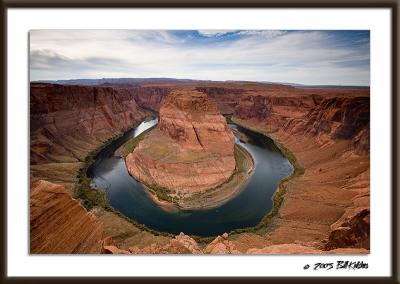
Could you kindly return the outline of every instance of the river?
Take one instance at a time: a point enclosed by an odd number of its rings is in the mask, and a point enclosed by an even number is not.
[[[284,155],[280,152],[271,139],[260,134],[231,123],[229,127],[247,135],[250,139],[247,143],[236,137],[235,142],[245,148],[252,156],[255,162],[255,169],[245,189],[239,194],[224,204],[216,208],[204,210],[186,211],[179,210],[169,211],[156,204],[149,196],[146,190],[127,171],[124,160],[114,154],[115,150],[128,140],[138,135],[147,129],[157,124],[159,120],[155,119],[147,122],[143,122],[136,128],[129,131],[99,152],[94,163],[89,168],[87,173],[92,179],[91,187],[105,192],[109,204],[124,215],[133,220],[155,230],[176,234],[183,232],[190,235],[207,236],[213,236],[236,229],[256,225],[272,208],[272,197],[281,179],[292,173],[293,167]]]

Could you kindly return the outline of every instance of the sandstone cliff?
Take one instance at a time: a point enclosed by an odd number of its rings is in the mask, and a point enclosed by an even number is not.
[[[228,155],[232,157],[233,153],[234,139],[233,133],[229,129],[225,119],[220,113],[216,105],[203,93],[192,91],[177,91],[166,98],[160,110],[160,117],[159,128],[162,133],[168,136],[185,148],[191,148],[224,155]]]
[[[239,103],[240,99],[246,92],[245,90],[237,88],[229,88],[210,86],[206,86],[202,87],[197,87],[196,90],[207,94],[209,98],[213,100],[217,104],[220,111],[224,114],[233,114],[234,110]]]
[[[77,172],[82,165],[81,163],[90,152],[102,145],[106,140],[131,128],[145,117],[146,112],[136,104],[135,95],[126,90],[107,87],[68,86],[32,83],[30,90],[30,152],[31,174],[36,177],[61,184],[72,190]]]
[[[59,185],[40,180],[31,184],[30,195],[30,253],[35,254],[68,254],[72,253],[77,254],[98,253],[102,252],[104,233],[103,224],[96,219],[93,215],[89,213],[75,200],[71,197],[66,189]]]
[[[144,117],[144,113],[137,105],[133,95],[126,90],[100,87],[66,86],[47,84],[31,84],[30,111],[31,121],[30,125],[31,137],[31,164],[39,164],[53,162],[68,162],[81,160],[88,152],[111,136],[131,128]]]
[[[234,137],[227,125],[225,119],[219,112],[215,104],[210,101],[204,93],[188,90],[180,90],[172,93],[166,98],[160,110],[160,121],[157,129],[150,132],[131,154],[127,155],[126,162],[129,173],[145,184],[171,189],[181,193],[188,194],[206,190],[217,186],[225,181],[232,175],[235,168],[234,147]]]
[[[289,244],[297,241],[318,243],[317,247],[323,249],[341,248],[345,247],[369,249],[369,167],[369,93],[365,90],[363,96],[345,94],[331,95],[327,97],[315,94],[297,100],[296,96],[289,97],[261,95],[255,95],[244,97],[235,110],[234,120],[241,124],[267,134],[291,151],[305,170],[303,175],[292,180],[288,183],[284,200],[278,214],[265,237],[270,244]]]
[[[153,110],[151,111],[159,112],[163,99],[171,92],[172,88],[170,87],[159,87],[153,86],[155,87],[146,87],[128,88],[129,92],[133,95],[138,105],[143,108]]]
[[[268,127],[268,132],[277,132],[282,128],[288,133],[299,135],[303,135],[316,138],[322,143],[334,140],[351,140],[357,152],[361,154],[367,154],[369,151],[369,96],[357,97],[342,97],[324,98],[320,95],[301,96],[291,97],[283,97],[259,95],[250,95],[243,98],[235,110],[235,117],[245,120],[253,120],[259,124]]]

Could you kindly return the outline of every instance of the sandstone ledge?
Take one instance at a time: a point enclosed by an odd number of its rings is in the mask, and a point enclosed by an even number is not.
[[[180,234],[169,240],[169,243],[161,244],[154,243],[144,247],[133,246],[125,249],[121,249],[117,245],[110,243],[103,246],[104,253],[111,254],[137,254],[141,255],[148,254],[205,254],[218,255],[225,254],[238,255],[242,254],[263,255],[295,255],[304,255],[349,254],[368,254],[369,250],[362,248],[340,248],[327,251],[315,247],[315,244],[297,242],[286,244],[281,244],[275,245],[266,243],[265,240],[257,245],[252,243],[248,244],[250,248],[244,248],[238,240],[233,239],[226,233],[216,237],[212,242],[204,246],[199,245],[192,237],[188,236],[181,232]],[[251,247],[255,245],[257,247]]]

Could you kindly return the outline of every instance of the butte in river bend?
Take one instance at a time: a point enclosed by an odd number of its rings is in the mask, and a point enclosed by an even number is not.
[[[253,165],[250,155],[243,149],[234,149],[241,147],[234,144],[234,136],[225,119],[220,113],[216,104],[209,99],[207,94],[191,89],[183,89],[174,91],[166,97],[160,109],[158,126],[144,137],[132,153],[127,156],[126,161],[128,171],[134,178],[147,186],[153,191],[165,191],[168,195],[179,207],[187,209],[203,208],[217,205],[218,201],[223,201],[235,194],[246,181],[246,177],[242,175],[238,178],[236,171],[235,151],[244,159],[237,159],[247,166],[246,172],[250,173]],[[213,189],[213,194],[206,199],[202,198],[209,191]]]

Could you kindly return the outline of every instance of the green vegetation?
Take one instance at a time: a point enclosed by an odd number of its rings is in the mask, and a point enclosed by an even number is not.
[[[152,194],[156,195],[157,199],[161,201],[166,201],[174,204],[178,206],[177,202],[169,195],[176,194],[174,190],[164,187],[162,187],[154,183],[149,184],[142,182]],[[246,160],[246,154],[252,159],[251,155],[248,154],[246,150],[239,145],[235,145],[234,154],[235,154],[236,166],[234,173],[231,176],[226,182],[231,181],[234,176],[240,173],[245,172],[246,168],[244,164]],[[140,141],[142,141],[146,134],[150,132],[156,126],[153,126],[136,137],[129,140],[120,147],[121,151],[121,156],[124,158],[136,148]],[[196,160],[202,158],[204,154],[202,153],[190,153],[194,155],[185,157],[185,160]],[[210,191],[217,190],[221,185],[209,190]],[[151,154],[155,154],[154,150]]]
[[[103,149],[107,146],[115,139],[119,138],[123,134],[112,137],[105,141],[105,143],[100,147],[90,152],[85,158],[83,162],[83,167],[79,169],[77,176],[78,181],[76,191],[76,198],[80,200],[82,205],[89,211],[93,208],[98,206],[104,208],[109,207],[105,195],[105,193],[94,189],[90,187],[91,178],[87,176],[86,172],[91,164],[94,163],[96,155]]]
[[[206,245],[212,242],[217,236],[204,237],[202,236],[191,235],[190,237],[194,239],[199,245]]]
[[[93,208],[96,207],[100,207],[105,208],[109,206],[106,200],[105,193],[91,188],[90,184],[91,182],[91,178],[87,177],[85,173],[81,170],[79,171],[78,178],[78,186],[77,195],[76,197],[80,200],[82,205],[89,211]]]
[[[277,141],[272,139],[274,143],[279,149],[283,155],[287,158],[294,168],[294,170],[291,176],[289,177],[296,177],[301,175],[304,174],[305,170],[304,169],[297,160],[293,153],[289,150],[281,143]]]
[[[173,237],[174,235],[169,233],[156,231],[149,228],[144,225],[137,222],[127,217],[111,206],[109,204],[106,198],[106,193],[98,190],[94,189],[90,186],[91,182],[91,178],[86,175],[87,171],[90,166],[95,162],[95,158],[99,152],[110,144],[116,139],[124,135],[122,134],[111,137],[105,141],[103,145],[92,151],[86,156],[83,162],[83,167],[78,170],[77,177],[77,182],[75,192],[75,196],[85,208],[89,211],[94,208],[98,207],[115,214],[127,221],[131,223],[138,228],[142,230],[147,231],[151,233],[156,236],[162,236]],[[132,147],[132,151],[137,145],[147,132],[153,128],[150,128],[142,133],[142,134],[128,141],[129,144],[128,147]],[[137,125],[133,126],[137,128]]]
[[[164,187],[162,187],[154,183],[155,184],[150,185],[146,185],[147,188],[155,195],[156,195],[157,199],[161,201],[165,201],[176,204],[173,199],[170,195],[175,193],[176,192],[172,190]]]
[[[232,181],[235,177],[239,177],[240,178],[242,174],[247,174],[246,171],[250,166],[246,164],[249,163],[249,159],[251,159],[251,162],[253,166],[255,163],[252,156],[241,146],[237,144],[236,143],[234,147],[235,165],[235,169],[231,176],[223,183],[207,190],[207,193],[211,193],[216,191],[223,187],[227,184],[232,182]],[[196,199],[205,194],[201,192],[197,193],[193,193],[190,199]]]
[[[281,180],[272,198],[273,204],[272,210],[266,215],[263,218],[258,224],[252,227],[242,228],[236,229],[231,231],[230,234],[237,234],[246,232],[250,232],[257,233],[266,228],[270,223],[273,218],[277,215],[280,208],[284,200],[284,196],[286,192],[286,189],[289,183],[293,179],[304,174],[305,170],[304,169],[297,160],[293,153],[288,149],[281,143],[273,139],[266,134],[258,130],[242,124],[240,120],[233,118],[232,119],[233,122],[243,127],[259,133],[271,139],[284,156],[287,158],[292,165],[294,169],[291,175]]]
[[[224,116],[228,124],[231,123],[233,123],[232,118],[233,114],[225,114],[222,116]]]
[[[125,159],[128,154],[133,152],[133,151],[144,138],[146,135],[148,133],[156,127],[156,125],[152,127],[143,132],[139,135],[129,140],[120,147],[121,151],[121,157]],[[142,182],[154,195],[156,195],[159,200],[165,201],[173,203],[174,202],[170,194],[172,194],[175,192],[173,190],[163,187],[160,186],[154,183],[152,184],[146,184]]]
[[[153,129],[157,126],[156,125],[144,131],[139,135],[129,140],[120,147],[121,151],[121,157],[125,159],[127,155],[131,153],[138,145],[143,139],[147,133],[148,133]]]

